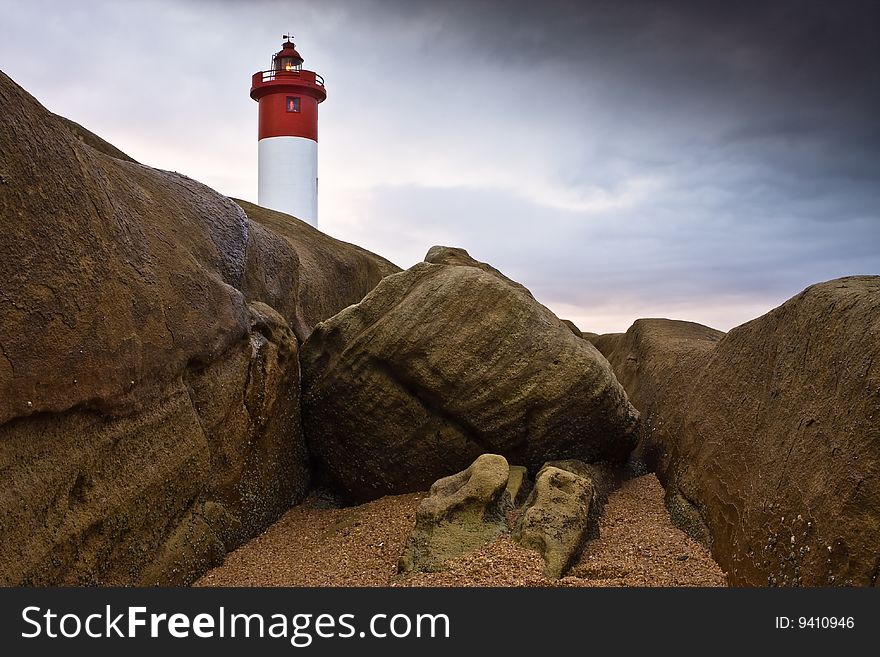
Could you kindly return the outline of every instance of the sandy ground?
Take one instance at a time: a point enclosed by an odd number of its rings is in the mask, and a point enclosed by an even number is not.
[[[222,565],[212,570],[196,582],[196,586],[620,586],[724,586],[727,578],[705,549],[672,525],[663,503],[663,489],[653,474],[630,480],[611,495],[600,520],[600,538],[588,542],[581,557],[564,578],[556,582],[543,577],[541,556],[503,537],[469,555],[450,561],[447,569],[438,573],[419,573],[406,578],[396,577],[396,564],[414,520],[415,510],[425,493],[388,497],[360,506],[341,509],[322,508],[313,498],[294,508],[260,536],[230,554]]]

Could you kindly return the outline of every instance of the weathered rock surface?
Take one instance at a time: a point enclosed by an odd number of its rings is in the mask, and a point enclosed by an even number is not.
[[[635,442],[637,416],[606,362],[590,343],[576,336],[526,292],[477,267],[421,263],[406,271],[385,278],[364,300],[317,326],[302,348],[304,425],[312,455],[340,488],[359,501],[387,494],[423,490],[438,478],[463,469],[482,453],[498,453],[535,471],[549,458],[579,458],[586,461],[625,461]]]
[[[624,337],[600,345],[643,415],[644,443],[654,455],[659,475],[667,489],[667,502],[678,523],[706,541],[733,585],[876,585],[880,566],[880,378],[880,277],[862,276],[835,280],[812,286],[774,310],[723,335],[705,327],[662,320],[639,320]]]
[[[435,245],[429,249],[423,261],[433,264],[474,267],[491,274],[528,295],[532,296],[530,291],[526,287],[510,278],[494,267],[484,262],[476,260],[464,248]]]
[[[504,494],[508,497],[512,506],[519,506],[526,498],[531,489],[531,484],[528,479],[528,470],[523,466],[510,466],[508,480]]]
[[[402,270],[390,262],[357,246],[331,238],[305,222],[291,220],[289,215],[236,200],[251,221],[247,255],[247,263],[242,282],[242,291],[248,299],[258,299],[273,307],[284,316],[301,342],[307,338],[316,324],[334,315],[344,308],[361,300],[383,277]]]
[[[278,313],[255,304],[249,336],[205,367],[186,370],[170,381],[135,388],[128,409],[120,403],[112,413],[80,408],[17,419],[0,426],[0,470],[5,484],[0,500],[0,581],[4,584],[186,584],[222,559],[223,554],[262,530],[305,493],[309,480],[306,455],[299,425],[297,347],[293,335]]]
[[[692,322],[662,319],[638,319],[627,332],[601,335],[591,340],[611,364],[620,383],[625,387],[632,403],[640,410],[642,438],[635,454],[636,458],[645,460],[651,470],[662,469],[658,462],[665,450],[661,441],[653,439],[654,432],[662,426],[668,435],[679,435],[682,427],[674,425],[680,418],[670,410],[685,409],[692,386],[704,367],[711,353],[725,334],[720,331]],[[696,524],[690,527],[691,534],[705,540],[705,532]],[[676,508],[686,511],[688,505],[675,504]]]
[[[608,356],[608,351],[613,348],[624,335],[623,333],[619,333],[597,334],[591,333],[587,338],[603,355]],[[637,320],[637,322],[649,322],[654,320]],[[673,321],[671,320],[656,320],[657,321]]]
[[[239,205],[185,176],[141,166],[96,136],[48,112],[5,75],[0,77],[0,377],[0,584],[186,583],[226,551],[259,531],[304,494],[310,476],[299,421],[297,337],[305,338],[315,323],[360,299],[393,265],[359,249],[334,241],[292,218],[277,232],[256,222],[282,222],[250,206],[251,220]]]
[[[81,125],[65,117],[58,115],[54,115],[79,141],[104,154],[114,158],[134,163],[138,162],[99,136],[93,133]]]
[[[439,246],[435,245],[427,252],[424,262],[448,265],[473,267],[491,274],[512,286],[534,299],[530,291],[522,284],[510,278],[494,267],[487,263],[475,259],[463,248],[457,247]],[[572,321],[556,318],[560,323],[567,327],[578,337],[582,337],[581,332]]]
[[[583,338],[583,334],[576,324],[572,321],[567,319],[560,320],[571,330],[573,334],[580,338]]]
[[[687,387],[705,364],[708,355],[724,336],[723,332],[692,322],[661,319],[638,319],[626,333],[607,334],[596,337],[592,341],[612,365],[619,381],[627,389],[628,393],[643,415],[650,412],[657,401],[656,395],[674,394]]]
[[[553,467],[573,473],[590,481],[593,493],[589,509],[586,538],[591,539],[599,538],[599,518],[611,493],[619,487],[628,476],[624,467],[605,464],[587,464],[574,458],[562,460],[548,461],[543,467]]]
[[[577,557],[588,537],[588,529],[591,519],[590,510],[594,495],[593,485],[589,477],[549,465],[541,469],[536,478],[534,488],[525,504],[525,508],[513,536],[514,540],[541,553],[545,561],[545,575],[552,578],[560,578]]]
[[[581,337],[589,341],[595,345],[595,339],[599,337],[599,333],[583,331],[581,333]]]
[[[512,504],[507,488],[511,469],[503,455],[485,454],[478,457],[466,470],[439,480],[431,486],[429,496],[420,503],[416,515],[416,524],[408,539],[406,548],[399,565],[399,571],[404,574],[414,570],[431,571],[439,569],[447,560],[472,551],[489,542],[506,530],[505,512]]]

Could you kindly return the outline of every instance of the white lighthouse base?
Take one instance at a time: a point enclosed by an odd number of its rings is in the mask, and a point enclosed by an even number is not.
[[[317,142],[311,139],[300,137],[283,136],[262,138],[258,143],[258,205],[280,211],[294,216],[317,227]]]

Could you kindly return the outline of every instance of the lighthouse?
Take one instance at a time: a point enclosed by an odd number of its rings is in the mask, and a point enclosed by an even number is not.
[[[258,205],[286,213],[317,226],[317,150],[318,104],[325,100],[326,94],[323,78],[318,73],[302,69],[303,61],[289,35],[284,35],[282,49],[273,55],[270,69],[253,74],[250,96],[259,103],[258,150]]]

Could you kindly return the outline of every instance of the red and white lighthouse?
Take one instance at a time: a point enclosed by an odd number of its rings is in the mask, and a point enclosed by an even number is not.
[[[323,78],[315,72],[302,69],[303,60],[287,34],[282,49],[273,56],[270,70],[257,72],[253,75],[250,96],[259,103],[258,205],[281,211],[317,226],[317,148],[318,104],[325,100],[326,94]]]

